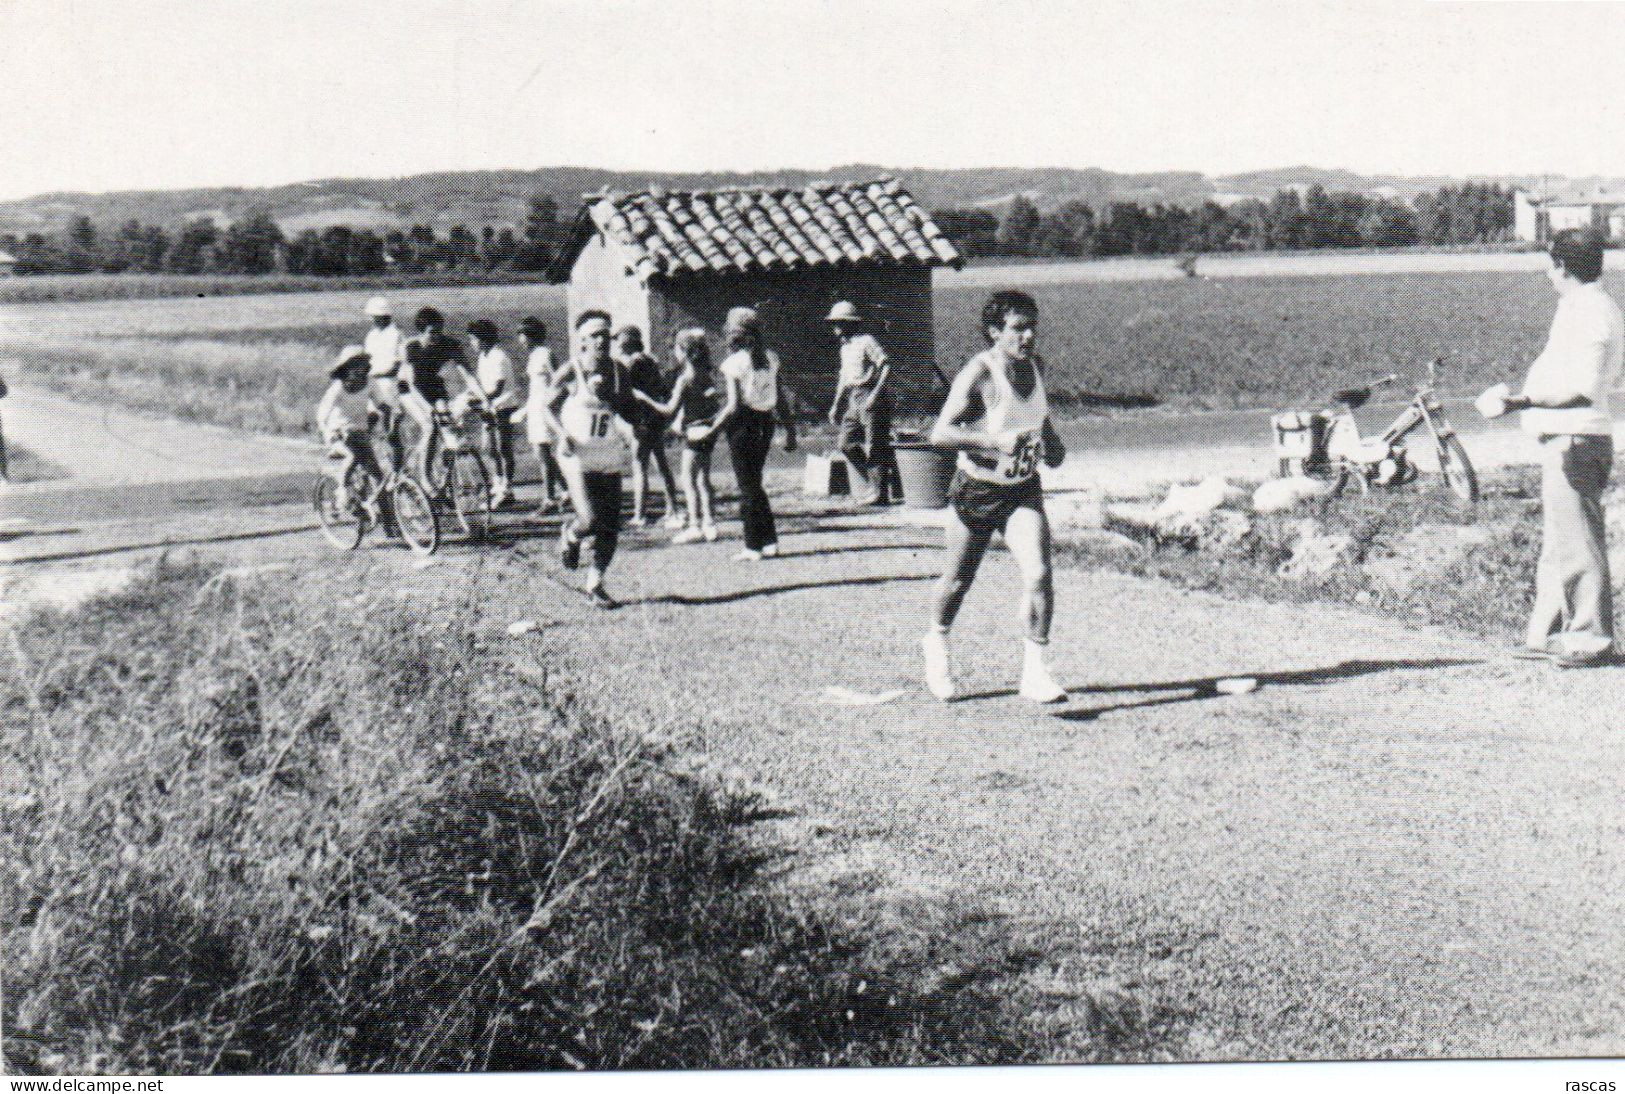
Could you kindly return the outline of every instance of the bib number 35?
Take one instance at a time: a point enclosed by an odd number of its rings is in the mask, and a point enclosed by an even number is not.
[[[1026,480],[1035,473],[1039,461],[1042,457],[1044,448],[1041,434],[1034,432],[1022,435],[1010,459],[1010,478],[1014,481]]]

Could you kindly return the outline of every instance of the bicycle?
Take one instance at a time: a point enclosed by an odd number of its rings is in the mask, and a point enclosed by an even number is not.
[[[313,491],[313,501],[323,535],[340,550],[356,550],[371,529],[383,523],[418,556],[432,555],[439,546],[440,532],[435,510],[421,484],[397,468],[390,469],[382,479],[355,460],[345,474],[346,504],[339,506],[339,478],[335,469],[319,472]],[[341,445],[330,447],[327,458],[335,463],[349,457]]]
[[[1446,419],[1436,388],[1437,373],[1444,360],[1437,357],[1427,364],[1427,381],[1417,389],[1408,404],[1378,438],[1363,439],[1352,412],[1365,404],[1377,389],[1396,383],[1402,378],[1393,373],[1334,395],[1341,408],[1308,415],[1294,414],[1276,416],[1275,423],[1281,474],[1299,473],[1327,481],[1332,495],[1340,494],[1351,482],[1365,495],[1375,486],[1396,486],[1413,481],[1419,472],[1402,441],[1424,423],[1433,437],[1440,474],[1451,493],[1463,503],[1472,504],[1479,498],[1479,483],[1470,459],[1456,432]]]
[[[468,413],[476,419],[477,429],[470,437],[451,411],[438,406],[433,409],[431,431],[425,449],[423,474],[429,495],[454,518],[462,534],[479,541],[489,535],[493,519],[493,493],[489,471],[478,450],[480,434],[490,432],[493,415],[482,407],[470,405]]]

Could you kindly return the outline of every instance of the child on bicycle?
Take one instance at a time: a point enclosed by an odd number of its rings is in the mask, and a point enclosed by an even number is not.
[[[331,454],[338,458],[334,471],[338,484],[336,499],[341,510],[349,508],[348,476],[351,468],[358,463],[380,481],[385,477],[371,443],[369,427],[377,412],[369,395],[370,357],[360,345],[351,345],[340,351],[329,371],[330,383],[317,408],[316,417],[318,429]]]
[[[419,333],[403,344],[403,403],[422,431],[413,459],[415,470],[426,479],[428,454],[437,427],[434,421],[435,413],[453,413],[452,392],[445,373],[451,372],[463,397],[476,396],[480,389],[478,382],[470,372],[458,342],[444,334],[445,320],[443,314],[434,307],[423,307],[414,316],[414,325]]]

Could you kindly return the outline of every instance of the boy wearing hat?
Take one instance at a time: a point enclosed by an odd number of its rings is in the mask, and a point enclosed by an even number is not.
[[[370,357],[360,345],[351,345],[340,351],[329,371],[330,383],[315,412],[318,431],[327,445],[341,453],[342,458],[335,472],[338,480],[337,501],[341,509],[349,506],[347,477],[351,467],[358,462],[381,481],[384,476],[371,444],[368,429],[376,408],[368,394]]]
[[[375,296],[367,302],[365,312],[371,324],[361,346],[370,358],[370,383],[373,402],[381,417],[384,434],[388,441],[393,461],[398,465],[402,457],[401,444],[397,428],[397,419],[402,409],[398,379],[402,360],[405,337],[393,320],[391,305],[385,297]]]
[[[891,448],[891,397],[886,384],[890,369],[885,351],[876,338],[866,331],[861,313],[852,302],[839,301],[826,317],[839,344],[840,366],[836,390],[829,414],[829,422],[838,429],[838,445],[844,456],[865,485],[864,504],[888,504],[894,459]]]

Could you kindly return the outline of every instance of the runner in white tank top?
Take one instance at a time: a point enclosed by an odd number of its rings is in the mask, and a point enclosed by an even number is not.
[[[994,455],[961,450],[956,464],[967,476],[989,482],[1011,484],[1023,482],[1036,476],[1044,448],[1043,434],[1048,417],[1047,399],[1041,372],[1034,368],[1032,389],[1024,396],[1015,391],[1009,377],[1010,365],[998,350],[991,349],[976,356],[971,363],[983,366],[988,374],[978,393],[985,409],[980,419],[967,426],[996,438],[1010,438],[1011,450]]]
[[[934,596],[932,627],[923,640],[928,688],[939,698],[950,701],[956,693],[948,657],[948,634],[995,532],[1002,532],[1023,576],[1022,616],[1027,630],[1020,695],[1045,704],[1065,700],[1066,692],[1052,679],[1044,660],[1053,610],[1049,528],[1044,510],[1038,462],[1057,467],[1066,452],[1050,421],[1040,359],[1035,351],[1037,306],[1027,294],[1008,290],[994,293],[982,311],[982,325],[991,347],[970,360],[956,377],[932,434],[933,445],[958,451],[958,467],[950,490],[951,516],[946,528],[949,560]]]
[[[623,410],[624,376],[609,354],[611,317],[597,310],[581,313],[576,322],[578,352],[560,380],[546,409],[549,427],[557,437],[557,457],[577,516],[560,527],[560,557],[567,569],[579,565],[583,541],[590,540],[592,549],[585,590],[597,606],[610,609],[617,605],[603,587],[603,579],[616,550],[621,523],[622,472],[626,469],[634,436]]]

